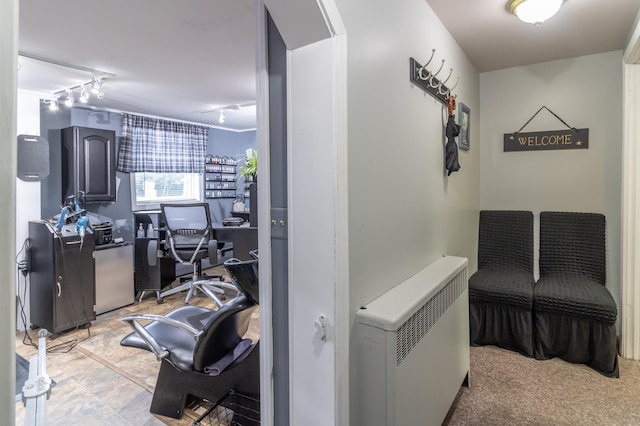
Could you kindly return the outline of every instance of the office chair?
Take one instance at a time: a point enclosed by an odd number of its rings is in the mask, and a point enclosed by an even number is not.
[[[231,391],[259,400],[260,387],[259,354],[259,341],[253,342],[249,339],[242,339],[249,327],[251,316],[258,306],[258,260],[242,261],[231,259],[224,264],[240,294],[216,311],[198,306],[184,306],[164,316],[143,314],[128,316],[122,319],[135,330],[121,340],[121,345],[146,350],[155,354],[161,363],[150,409],[151,413],[176,418],[181,418],[189,398],[201,398],[213,402],[223,400]],[[151,321],[143,327],[142,322]]]
[[[217,263],[218,255],[218,241],[212,238],[212,227],[208,203],[196,203],[194,204],[161,204],[161,210],[166,226],[166,243],[173,258],[180,263],[193,266],[193,274],[191,279],[174,288],[161,293],[158,299],[158,303],[162,303],[163,297],[187,290],[185,305],[189,302],[197,290],[201,291],[213,301],[219,308],[223,305],[218,295],[224,295],[224,289],[232,290],[237,294],[238,290],[235,286],[223,282],[223,276],[201,276],[201,263],[202,259],[208,258],[212,264]],[[216,278],[220,281],[215,281],[211,279]]]

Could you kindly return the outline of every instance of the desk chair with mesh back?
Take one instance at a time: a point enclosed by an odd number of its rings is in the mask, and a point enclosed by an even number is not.
[[[223,276],[202,276],[201,267],[202,259],[208,258],[212,264],[217,263],[218,255],[218,242],[212,236],[212,227],[208,203],[196,203],[192,204],[161,204],[161,210],[166,226],[166,242],[173,258],[180,263],[193,265],[193,274],[191,279],[175,287],[160,294],[159,304],[165,296],[187,290],[185,305],[189,302],[198,288],[220,307],[222,303],[218,295],[224,294],[224,288],[238,292],[235,286],[223,282]],[[212,279],[217,278],[218,282]]]

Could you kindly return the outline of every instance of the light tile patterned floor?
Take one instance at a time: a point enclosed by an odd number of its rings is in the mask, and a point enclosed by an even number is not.
[[[188,411],[181,420],[152,415],[149,411],[153,389],[160,364],[152,353],[120,346],[119,341],[132,330],[119,318],[132,313],[143,313],[164,314],[184,305],[184,292],[166,298],[163,304],[157,305],[152,295],[141,302],[98,316],[88,331],[84,329],[63,333],[56,339],[47,341],[47,349],[69,342],[67,346],[77,341],[76,347],[65,353],[51,350],[47,356],[47,373],[56,382],[47,405],[48,425],[83,425],[136,426],[169,425],[176,426],[191,425],[199,412]],[[38,350],[22,343],[24,332],[16,335],[16,352],[28,360]],[[259,312],[253,316],[248,338],[257,339],[259,335]],[[24,408],[22,403],[16,403],[16,425],[24,425]],[[192,300],[191,305],[213,306],[206,297],[198,297]],[[37,340],[37,331],[30,331],[33,341]]]

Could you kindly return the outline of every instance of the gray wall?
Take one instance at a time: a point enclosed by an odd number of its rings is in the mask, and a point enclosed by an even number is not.
[[[337,1],[348,35],[348,104],[350,307],[352,326],[356,310],[446,254],[462,256],[469,258],[471,273],[476,269],[478,211],[480,202],[479,95],[479,74],[424,0],[407,0],[399,8],[397,3],[378,0]],[[409,82],[409,58],[414,57],[421,63],[425,63],[434,47],[436,52],[432,65],[437,67],[442,59],[446,60],[443,74],[453,67],[453,82],[459,74],[461,81],[455,91],[458,102],[462,102],[471,109],[471,151],[459,151],[461,170],[447,177],[444,170],[444,125],[446,121],[446,107]],[[350,372],[350,384],[352,424],[358,424],[356,403],[358,399],[357,346],[352,337]]]
[[[605,53],[485,73],[480,76],[481,107],[482,113],[480,140],[481,148],[481,209],[520,209],[533,211],[538,219],[538,212],[548,210],[594,212],[606,214],[608,229],[608,286],[620,308],[620,282],[622,130],[622,51]],[[503,134],[517,131],[543,104],[557,114],[571,126],[590,129],[589,149],[528,152],[503,152]],[[567,128],[544,109],[523,131],[559,130]]]
[[[251,148],[256,149],[256,131],[234,132],[213,128],[209,130],[209,137],[207,153],[212,155],[225,156],[231,157],[237,160],[244,160],[246,149]],[[208,200],[213,221],[220,223],[225,218],[231,216],[231,212],[234,199],[230,198]],[[239,178],[237,184],[238,188],[243,188],[244,178]],[[238,173],[244,161],[239,161],[236,168]],[[250,200],[246,198],[245,203],[247,208],[250,204]],[[243,193],[243,190],[238,189],[236,193]]]
[[[41,110],[41,134],[48,139],[50,148],[50,175],[41,182],[41,202],[42,218],[49,218],[59,213],[62,200],[61,177],[61,146],[60,129],[71,126],[79,126],[116,131],[117,146],[122,133],[122,117],[119,113],[76,108],[69,110],[64,108],[52,113],[44,104]],[[117,190],[115,203],[91,203],[86,206],[88,211],[113,224],[113,237],[123,237],[126,241],[132,241],[134,237],[134,228],[131,206],[131,187],[128,173],[116,172]],[[207,153],[237,157],[248,148],[256,148],[255,131],[235,132],[210,128]],[[221,222],[224,217],[230,216],[233,199],[209,200],[213,222]]]
[[[401,7],[385,1],[362,1],[338,2],[348,32],[349,158],[349,186],[351,301],[354,309],[370,301],[425,267],[444,254],[465,256],[475,265],[479,200],[480,158],[477,143],[479,135],[479,86],[478,73],[426,3],[421,0],[410,0]],[[416,57],[422,64],[428,59],[432,48],[436,48],[435,65],[445,58],[445,70],[453,66],[454,76],[461,75],[461,82],[455,91],[459,101],[471,108],[471,151],[459,151],[461,170],[447,177],[444,168],[444,124],[446,120],[446,107],[409,82],[409,57]],[[367,10],[367,19],[362,19],[362,10]],[[390,20],[404,25],[389,25]]]

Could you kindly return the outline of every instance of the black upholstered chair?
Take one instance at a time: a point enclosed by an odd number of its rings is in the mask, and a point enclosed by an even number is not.
[[[494,345],[533,357],[533,292],[535,281],[533,273],[533,213],[526,211],[482,210],[479,216],[478,270],[469,279],[470,339],[471,345]]]
[[[157,299],[160,304],[164,297],[178,292],[187,291],[185,301],[187,305],[197,290],[203,291],[217,306],[221,306],[222,302],[218,295],[224,295],[224,289],[231,290],[234,294],[238,291],[233,285],[222,282],[222,276],[202,276],[202,270],[201,261],[207,257],[213,265],[218,260],[218,241],[214,239],[208,203],[195,203],[193,204],[161,204],[161,210],[166,226],[166,241],[165,245],[169,247],[170,254],[179,263],[193,266],[193,274],[191,278],[177,286],[161,293]]]
[[[540,276],[534,291],[535,337],[535,356],[538,360],[558,357],[570,362],[586,364],[606,376],[619,377],[616,330],[617,308],[614,300],[606,287],[606,221],[604,215],[594,213],[542,212],[540,216]]]
[[[184,306],[164,316],[150,315],[134,315],[122,318],[135,330],[121,340],[121,345],[146,350],[154,353],[161,362],[160,369],[150,409],[152,413],[174,418],[181,418],[189,397],[205,399],[212,402],[221,400],[231,391],[259,400],[259,343],[243,338],[248,329],[251,316],[258,305],[258,260],[242,261],[232,259],[224,263],[232,280],[241,293],[216,311],[197,306]]]

